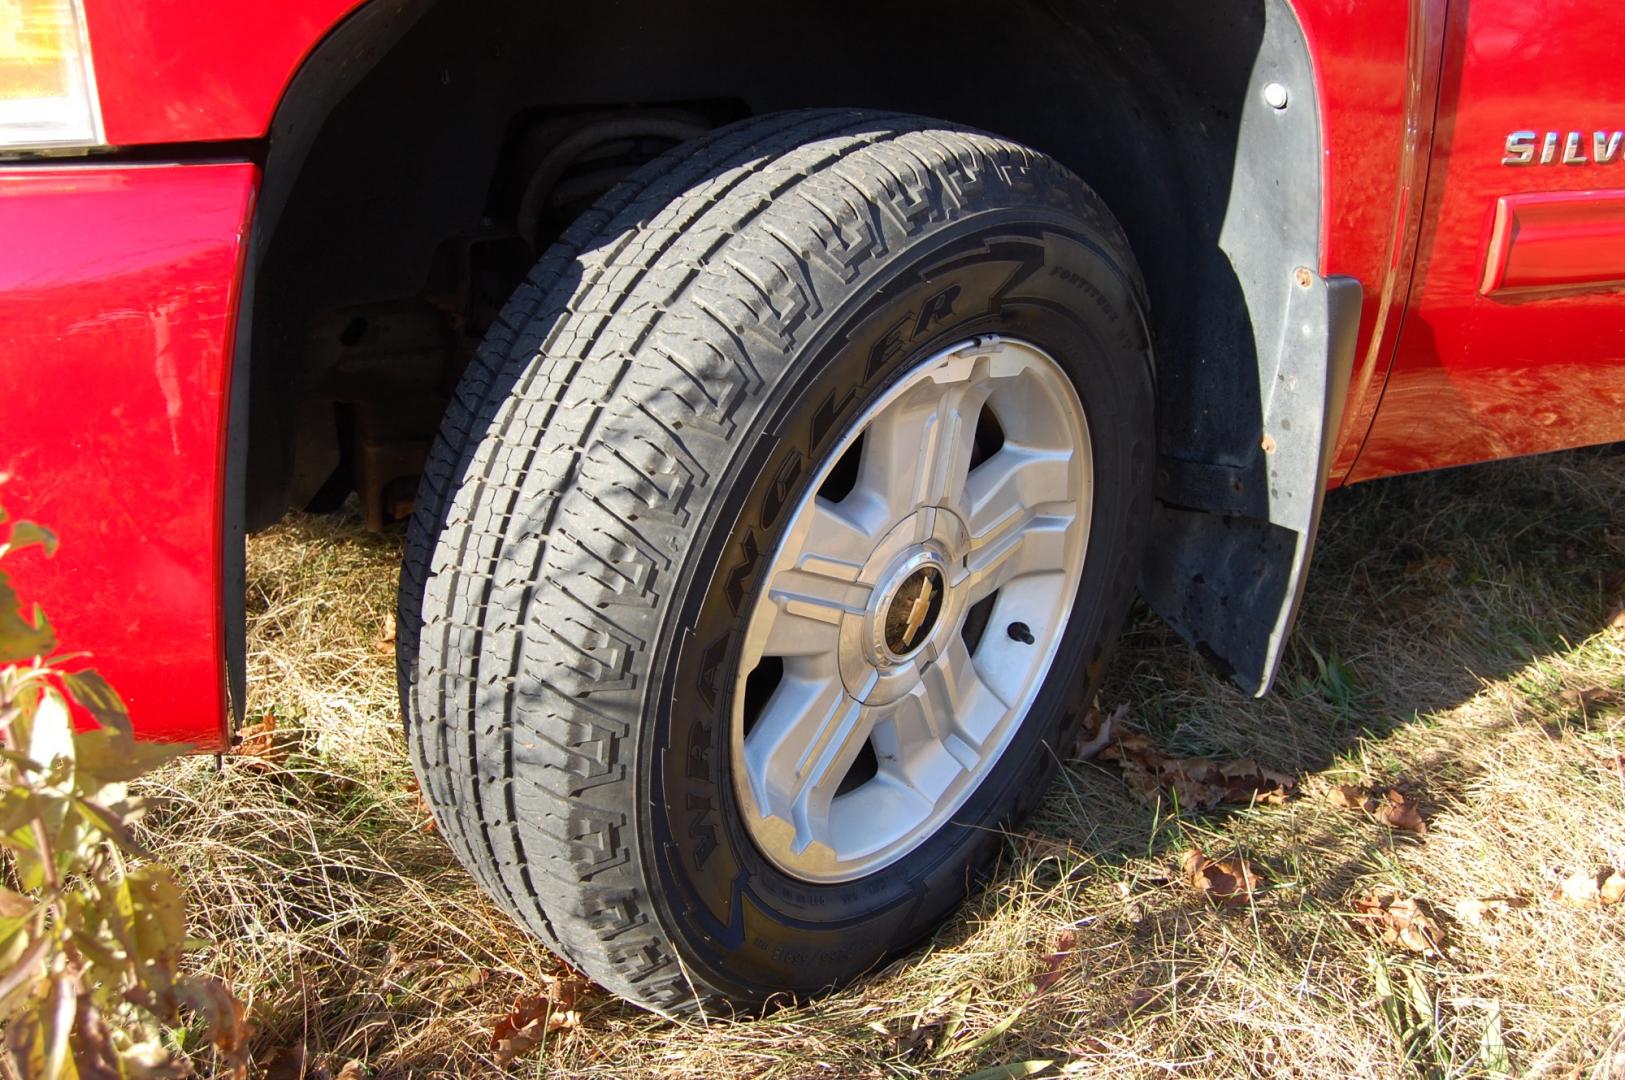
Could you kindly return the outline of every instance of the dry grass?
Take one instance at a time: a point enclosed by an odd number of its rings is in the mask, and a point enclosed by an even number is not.
[[[1625,453],[1615,447],[1395,481],[1335,494],[1329,501],[1315,577],[1285,673],[1271,699],[1250,701],[1213,676],[1152,616],[1136,616],[1102,697],[1173,752],[1250,756],[1317,782],[1401,784],[1422,798],[1429,834],[1405,836],[1307,795],[1282,805],[1185,816],[1138,800],[1112,767],[1071,762],[1028,832],[1012,838],[996,881],[924,950],[840,993],[751,1022],[670,1023],[601,996],[590,1001],[581,1022],[514,1066],[516,1075],[745,1077],[958,1076],[1003,1063],[1048,1059],[1048,1076],[1625,1076],[1625,906],[1575,911],[1546,898],[1554,873],[1625,862],[1625,777],[1598,767],[1625,743],[1620,706],[1580,705],[1567,692],[1625,685],[1625,630],[1605,628],[1625,570]],[[275,713],[286,755],[280,762],[187,760],[153,780],[164,807],[148,826],[153,841],[190,881],[207,962],[251,1001],[264,1060],[289,1046],[309,1045],[312,1065],[363,1059],[371,1076],[488,1075],[490,1026],[554,964],[546,953],[486,903],[425,822],[405,759],[385,635],[399,538],[367,536],[350,521],[301,517],[253,540],[250,555],[252,713]],[[1392,888],[1429,900],[1450,935],[1445,955],[1428,958],[1379,944],[1348,919],[1354,898]],[[1244,854],[1266,869],[1270,886],[1250,904],[1215,910],[1179,887],[1174,857],[1189,846]],[[1534,901],[1482,929],[1447,919],[1457,899],[1510,894]],[[1068,927],[1077,941],[1048,991],[1033,997],[1030,984]]]

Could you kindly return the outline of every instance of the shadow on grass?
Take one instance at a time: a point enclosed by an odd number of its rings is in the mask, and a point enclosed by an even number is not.
[[[1458,753],[1464,742],[1490,746],[1538,726],[1558,740],[1576,719],[1543,673],[1604,627],[1625,596],[1625,446],[1617,445],[1384,481],[1330,494],[1312,578],[1286,662],[1269,698],[1253,700],[1207,669],[1164,624],[1142,609],[1132,620],[1100,698],[1104,710],[1127,704],[1130,722],[1174,754],[1253,758],[1284,771],[1348,782],[1397,783],[1420,798],[1427,817],[1444,795],[1457,796],[1479,782],[1486,758]],[[1251,935],[1258,949],[1279,958],[1308,956],[1302,981],[1309,984],[1325,913],[1345,913],[1360,884],[1404,877],[1403,854],[1423,841],[1379,828],[1354,828],[1335,812],[1233,809],[1186,815],[1136,799],[1113,767],[1073,762],[1028,832],[1013,838],[1002,879],[1040,892],[1119,881],[1124,910],[1114,920],[1135,977],[1116,1002],[1082,1024],[1118,1028],[1136,1022],[1121,1003],[1165,993],[1211,961],[1168,943],[1222,935],[1221,923]],[[1179,851],[1195,846],[1217,856],[1235,851],[1259,861],[1283,894],[1265,891],[1254,907],[1217,911],[1193,898],[1134,912],[1133,893],[1171,880]],[[1019,1038],[1021,1053],[1063,1059],[1078,1052],[1078,1017],[1052,1015],[1032,1021]],[[1450,737],[1428,741],[1426,729],[1494,687],[1510,685],[1513,700]],[[949,948],[975,933],[978,921],[994,917],[986,905],[941,942]],[[1385,1062],[1426,1075],[1449,1075],[1449,1061]],[[1260,910],[1285,904],[1315,917],[1260,918]]]

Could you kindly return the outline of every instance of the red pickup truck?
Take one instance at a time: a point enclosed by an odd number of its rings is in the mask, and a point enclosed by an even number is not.
[[[406,520],[397,657],[408,744],[444,835],[503,908],[606,986],[659,1011],[762,1001],[839,984],[930,932],[991,862],[999,828],[1034,803],[1093,690],[1135,591],[1245,690],[1266,691],[1290,631],[1327,489],[1387,475],[1625,438],[1625,92],[1616,1],[1018,0],[1009,3],[583,4],[425,0],[0,0],[0,391],[5,504],[60,531],[61,555],[28,568],[60,630],[122,688],[144,735],[222,749],[244,704],[243,536],[286,513],[358,499],[371,525]]]

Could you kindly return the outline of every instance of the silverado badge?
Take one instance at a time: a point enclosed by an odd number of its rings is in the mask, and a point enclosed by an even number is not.
[[[1519,166],[1537,164],[1548,165],[1560,162],[1567,165],[1606,164],[1619,160],[1624,131],[1593,131],[1588,144],[1585,132],[1575,131],[1562,132],[1548,131],[1543,134],[1530,130],[1520,130],[1507,135],[1502,164]]]

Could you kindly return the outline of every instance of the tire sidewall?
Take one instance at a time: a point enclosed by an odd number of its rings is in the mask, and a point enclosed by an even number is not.
[[[652,700],[638,762],[646,868],[659,915],[691,969],[689,976],[736,1000],[764,1000],[775,990],[811,993],[835,985],[930,932],[985,871],[1003,840],[1001,828],[1035,801],[1098,678],[1129,601],[1148,504],[1153,440],[1149,348],[1131,274],[1108,243],[1071,216],[1025,208],[969,215],[927,233],[864,279],[827,288],[848,298],[770,383],[725,472],[682,573],[651,675]],[[1040,691],[999,760],[947,824],[904,857],[869,876],[838,884],[811,884],[785,875],[753,845],[738,807],[730,766],[733,694],[744,627],[785,528],[823,462],[869,404],[920,361],[949,346],[992,333],[1036,344],[1056,360],[1078,390],[1089,429],[1094,482],[1085,564],[1067,628]]]

